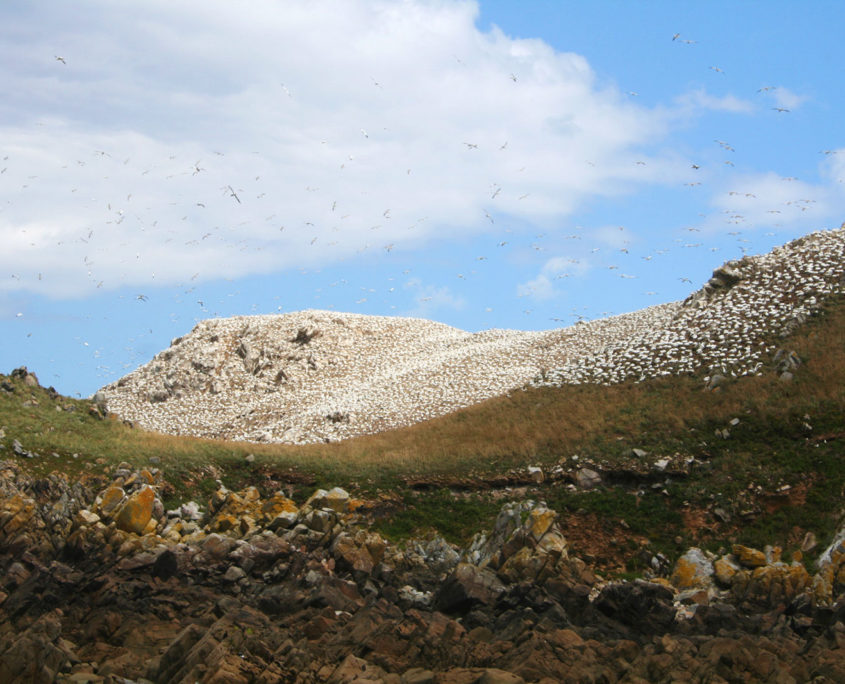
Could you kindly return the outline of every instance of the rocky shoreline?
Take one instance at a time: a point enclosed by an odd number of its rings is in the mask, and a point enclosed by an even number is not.
[[[263,498],[255,488],[232,493],[221,486],[206,503],[188,502],[168,512],[161,501],[164,473],[122,464],[107,477],[72,481],[60,473],[36,478],[9,461],[0,462],[0,682],[305,682],[482,683],[585,681],[831,681],[845,681],[845,551],[840,536],[821,556],[812,574],[799,559],[782,560],[778,548],[759,550],[738,546],[719,557],[691,548],[670,568],[655,558],[648,578],[606,582],[570,548],[556,513],[537,500],[505,502],[492,531],[480,532],[465,549],[457,548],[438,537],[393,544],[372,530],[372,502],[354,500],[343,489],[318,490],[300,507],[280,492]]]

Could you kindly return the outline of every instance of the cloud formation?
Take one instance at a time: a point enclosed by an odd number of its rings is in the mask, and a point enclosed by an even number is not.
[[[0,291],[30,290],[58,298],[83,296],[104,288],[171,284],[333,263],[365,254],[387,254],[465,235],[496,231],[499,216],[547,226],[573,213],[586,198],[616,194],[660,177],[660,159],[638,166],[644,145],[664,135],[664,115],[629,102],[614,89],[600,86],[584,57],[556,51],[540,40],[514,40],[496,29],[484,33],[476,26],[477,8],[473,2],[255,1],[246,6],[220,0],[129,4],[87,0],[68,6],[36,3],[18,8],[15,32],[6,32],[4,52],[15,56],[0,67],[8,96],[2,107],[0,213],[0,268],[16,276],[0,280]]]

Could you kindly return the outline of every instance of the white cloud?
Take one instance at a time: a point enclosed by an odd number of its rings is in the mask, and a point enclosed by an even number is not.
[[[790,110],[795,110],[801,105],[809,99],[808,96],[795,93],[782,86],[780,86],[769,91],[770,96],[773,98],[776,106],[781,108],[785,108]]]
[[[464,297],[453,294],[448,286],[437,286],[423,283],[421,279],[413,278],[405,283],[404,289],[412,293],[415,304],[405,315],[420,318],[432,318],[435,311],[450,310],[461,310],[465,308],[467,303]]]
[[[636,236],[631,230],[624,226],[617,225],[615,226],[602,226],[591,231],[592,237],[598,242],[614,249],[620,249],[628,246],[632,243],[636,241]]]
[[[537,276],[533,279],[517,286],[517,295],[521,297],[528,297],[536,301],[548,301],[561,295],[562,291],[558,289],[558,284],[566,279],[585,275],[589,269],[589,265],[585,259],[566,256],[556,256],[546,261]]]
[[[749,114],[753,112],[755,108],[752,102],[737,97],[733,95],[715,96],[708,93],[703,89],[698,89],[684,94],[676,99],[677,105],[683,110],[695,111],[701,109],[715,111],[721,111],[730,113]]]
[[[839,148],[837,149],[823,150],[822,152],[825,156],[822,166],[822,175],[832,183],[840,186],[840,190],[845,190],[842,186],[845,182],[845,148]]]
[[[0,280],[0,290],[28,289],[57,297],[77,297],[101,288],[179,283],[199,272],[199,280],[322,264],[395,245],[396,249],[490,229],[484,212],[497,212],[542,225],[560,221],[589,196],[616,194],[659,177],[660,159],[651,172],[635,165],[639,147],[663,135],[665,116],[625,101],[617,91],[599,88],[584,57],[558,52],[539,40],[512,40],[496,29],[484,34],[477,29],[475,2],[257,1],[242,5],[222,0],[128,4],[89,0],[43,13],[33,9],[18,13],[16,31],[0,38],[4,53],[16,56],[0,66],[6,93],[0,135],[0,164],[6,168],[0,188],[0,268],[20,277]]]
[[[828,183],[809,183],[796,178],[780,176],[771,172],[736,176],[732,180],[731,187],[715,194],[710,203],[716,211],[702,226],[710,232],[723,232],[735,230],[768,228],[814,230],[832,220],[837,222],[841,220],[842,207],[845,202],[845,185],[836,180],[838,173],[845,174],[845,164],[837,168],[837,160],[827,160],[821,169],[823,177],[827,176]]]

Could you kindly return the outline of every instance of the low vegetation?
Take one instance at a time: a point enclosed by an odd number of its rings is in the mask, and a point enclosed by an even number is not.
[[[838,297],[804,327],[777,344],[796,352],[803,362],[790,382],[782,381],[773,365],[757,376],[730,379],[714,391],[706,391],[703,376],[666,377],[641,383],[606,387],[589,385],[521,390],[425,423],[338,443],[298,447],[207,440],[150,433],[103,415],[91,401],[70,399],[42,387],[28,385],[22,377],[0,376],[0,458],[15,458],[34,472],[64,471],[70,476],[100,476],[121,462],[162,468],[168,481],[167,502],[207,498],[220,482],[233,489],[252,484],[268,492],[283,489],[300,502],[316,487],[343,486],[362,499],[385,502],[373,508],[380,531],[394,539],[436,531],[453,541],[465,541],[473,531],[489,526],[504,499],[523,497],[543,499],[568,520],[577,552],[578,523],[590,526],[581,548],[615,572],[638,571],[638,549],[645,545],[672,558],[693,543],[716,550],[733,542],[781,545],[788,554],[808,545],[808,533],[825,545],[841,521],[845,471],[841,448],[845,437],[845,359],[845,300]],[[587,464],[601,472],[605,483],[590,491],[573,486],[571,476],[535,484],[525,475],[527,466],[542,467],[545,473],[574,463]],[[662,456],[691,464],[683,473],[631,472],[631,449],[647,451],[649,464]],[[37,457],[15,456],[14,440]]]

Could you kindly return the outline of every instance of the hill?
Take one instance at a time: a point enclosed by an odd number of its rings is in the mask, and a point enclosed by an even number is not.
[[[614,383],[698,372],[735,376],[757,373],[777,349],[777,340],[805,321],[830,295],[842,292],[845,273],[845,229],[811,234],[766,254],[729,262],[716,270],[711,280],[686,300],[547,332],[491,330],[473,334],[426,320],[311,311],[273,316],[243,316],[203,321],[147,364],[99,391],[109,411],[145,428],[171,434],[250,441],[301,444],[335,441],[414,424],[499,396],[528,384]]]

